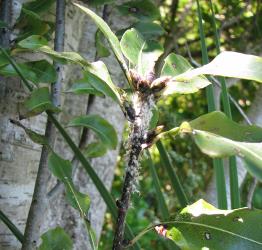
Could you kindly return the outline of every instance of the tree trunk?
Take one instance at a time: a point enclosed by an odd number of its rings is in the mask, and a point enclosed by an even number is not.
[[[9,122],[9,118],[18,119],[17,105],[25,95],[25,91],[22,87],[19,79],[8,78],[0,81],[0,135],[1,139],[0,144],[0,175],[1,173],[0,186],[1,192],[0,207],[17,226],[23,232],[31,199],[41,150],[40,146],[32,143],[22,130]],[[73,237],[74,245],[74,249],[89,249],[87,236],[78,213],[66,203],[63,192],[56,199],[51,201],[45,215],[43,215],[43,224],[40,231],[42,233],[51,227],[62,226]],[[87,18],[71,4],[68,4],[66,11],[66,30],[65,51],[80,51],[89,61],[93,61],[95,56],[94,39],[94,35],[97,28],[90,19]],[[91,224],[99,239],[104,219],[104,214],[106,210],[106,206],[95,187],[81,166],[79,166],[74,176],[74,183],[80,187],[81,192],[88,193],[91,199],[91,206],[89,214]],[[90,113],[100,115],[111,123],[115,128],[117,132],[119,142],[121,142],[121,137],[124,125],[124,118],[118,106],[110,98],[96,98],[90,109]],[[110,151],[103,157],[91,160],[91,164],[107,188],[110,190],[114,174],[114,168],[117,160],[118,150]],[[62,99],[63,112],[60,115],[59,120],[66,124],[72,117],[85,114],[86,106],[88,98],[85,96],[79,96],[68,94],[63,94]],[[0,228],[0,241],[1,249],[6,250],[18,249],[21,245],[2,222]],[[115,83],[123,83],[125,80],[120,71],[118,64],[113,55],[104,60],[110,71],[113,79]],[[42,115],[22,121],[24,125],[38,132],[43,133],[46,121],[46,115]],[[64,72],[64,81],[63,91],[69,88],[69,83],[75,79],[81,77],[79,68],[75,66],[70,65],[65,67]],[[74,156],[59,134],[56,140],[55,151],[60,154],[63,158],[70,159]],[[119,22],[119,16],[112,13],[110,17],[110,26],[115,30],[129,25],[123,21]],[[81,131],[73,128],[68,130],[73,137],[75,142],[78,143]],[[50,180],[47,185],[51,188],[57,181],[50,174]],[[88,142],[92,141],[94,137],[91,133]]]

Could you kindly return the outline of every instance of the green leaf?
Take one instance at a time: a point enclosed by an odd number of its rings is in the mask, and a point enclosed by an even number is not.
[[[103,93],[94,88],[91,84],[87,82],[85,78],[77,81],[65,92],[71,93],[80,94],[91,94],[99,96],[103,96]]]
[[[122,37],[120,44],[122,51],[124,55],[133,65],[137,65],[138,64],[138,60],[139,54],[142,48],[145,41],[145,40],[143,37],[136,29],[132,28],[132,29],[126,31]]]
[[[189,71],[193,68],[187,60],[183,57],[182,56],[171,53],[165,58],[164,63],[161,74],[161,76],[170,76],[174,77],[173,81],[169,81],[167,84],[166,88],[164,90],[163,95],[167,95],[176,93],[183,94],[193,93],[198,91],[198,90],[207,86],[212,83],[203,76],[198,76],[194,77],[189,80],[181,79],[180,80],[175,78],[177,76],[185,72]]]
[[[135,23],[124,29],[122,29],[116,32],[116,33],[118,37],[122,37],[126,31],[132,29],[130,28],[135,28],[140,34],[148,40],[150,39],[154,39],[164,34],[165,32],[165,30],[157,23],[145,21],[146,22],[139,22]]]
[[[89,65],[86,72],[84,72],[84,78],[97,90],[101,92],[106,96],[110,96],[113,100],[121,105],[122,102],[120,94],[120,89],[113,83],[107,68],[105,64],[101,61],[97,61]]]
[[[54,67],[50,63],[45,60],[42,60],[38,61],[32,61],[18,64],[19,67],[21,71],[26,78],[36,84],[41,83],[51,83],[56,81],[57,77],[56,71],[55,71]],[[0,68],[0,74],[7,76],[19,76],[17,72],[11,64],[9,64]]]
[[[123,16],[130,15],[142,20],[155,20],[159,18],[160,17],[160,13],[158,8],[149,0],[133,0],[118,6],[116,7]]]
[[[74,4],[87,14],[89,16],[90,16],[104,35],[108,40],[116,57],[120,63],[120,64],[124,71],[127,76],[128,79],[130,79],[129,72],[128,74],[128,69],[121,51],[120,44],[118,39],[114,33],[112,32],[110,28],[104,20],[89,9],[76,3],[74,3]]]
[[[55,176],[61,181],[63,182],[66,188],[66,196],[72,207],[73,207],[79,211],[81,216],[85,218],[87,214],[88,210],[90,206],[90,198],[86,195],[78,191],[74,186],[72,179],[72,168],[71,163],[69,160],[65,160],[53,152],[49,155],[48,161],[48,165],[50,170],[53,174]]]
[[[232,210],[220,210],[214,207],[210,204],[202,200],[200,200],[185,208],[181,212],[173,222],[168,222],[168,227],[166,236],[177,243],[182,249],[188,249],[192,250],[205,249],[219,250],[223,249],[227,250],[240,249],[260,249],[262,246],[262,210],[252,210],[247,208],[243,208]],[[184,246],[180,246],[182,242]],[[177,239],[181,239],[178,242]]]
[[[262,83],[262,59],[261,57],[234,52],[225,51],[219,54],[214,60],[207,64],[199,68],[191,70],[185,73],[180,76],[175,77],[175,80],[182,79],[186,80],[191,78],[202,74],[215,75],[221,76],[238,78],[257,81]]]
[[[67,233],[61,228],[59,227],[58,227],[49,230],[41,236],[42,242],[39,248],[39,250],[72,250],[73,248],[73,243],[71,239]]]
[[[243,142],[262,142],[262,128],[254,125],[247,125],[239,124],[235,122],[230,119],[223,113],[218,111],[215,111],[201,116],[190,122],[189,121],[190,126],[194,129],[210,132],[230,139]]]
[[[8,26],[9,25],[5,22],[1,20],[0,21],[0,28],[7,28]]]
[[[150,72],[153,71],[155,64],[156,61],[163,52],[163,49],[161,45],[156,42],[151,40],[147,41],[145,39],[136,29],[132,28],[132,29],[126,31],[123,36],[120,43],[122,51],[125,56],[133,65],[137,66],[137,70],[140,75],[145,76]]]
[[[154,107],[152,111],[152,115],[149,126],[149,130],[154,129],[157,125],[159,118],[159,111],[157,107],[158,106],[154,106]]]
[[[9,229],[18,240],[22,243],[24,239],[24,237],[20,230],[16,227],[10,219],[4,214],[2,210],[0,210],[0,219]]]
[[[28,3],[24,3],[23,6],[25,8],[31,11],[36,13],[40,13],[45,12],[50,9],[50,8],[55,1],[56,0],[34,0],[36,1],[32,1]]]
[[[98,29],[95,35],[95,43],[97,56],[98,58],[107,57],[110,55],[110,51],[108,50],[104,44],[105,43],[104,41],[104,37],[103,33],[99,30]]]
[[[262,159],[261,155],[262,149],[262,143],[254,143],[240,142],[228,139],[224,137],[218,136],[215,134],[199,130],[193,130],[193,136],[194,140],[202,152],[214,158],[218,157],[221,158],[236,155],[242,158],[246,161],[254,166],[253,168],[246,168],[252,175],[261,180],[262,180]]]
[[[48,45],[48,41],[42,36],[38,35],[33,35],[28,37],[23,40],[21,40],[18,44],[20,47],[30,49],[37,49],[43,46],[44,46]]]
[[[99,142],[95,142],[88,144],[84,151],[84,155],[85,154],[87,158],[93,158],[100,157],[106,154],[107,150],[107,147],[103,144],[105,143]]]
[[[17,36],[17,41],[24,39],[32,35],[44,35],[50,32],[51,27],[50,26],[47,21],[42,20],[42,18],[36,13],[23,7],[22,8],[21,14],[20,16],[15,27],[23,31]]]
[[[92,250],[97,250],[98,248],[98,243],[96,235],[89,222],[86,222],[86,224],[89,236],[90,242],[90,243]]]
[[[34,131],[25,127],[23,124],[18,121],[10,119],[10,122],[22,128],[33,142],[38,143],[36,144],[44,145],[48,146],[48,141],[46,137],[44,135],[37,133]]]
[[[47,46],[43,46],[36,49],[39,52],[41,52],[46,54],[50,56],[54,59],[57,60],[62,63],[66,63],[67,61],[72,63],[76,63],[84,67],[90,66],[90,63],[84,59],[81,55],[75,52],[57,52]]]
[[[26,118],[37,115],[43,112],[48,110],[54,112],[59,112],[60,110],[52,104],[50,97],[49,90],[47,87],[41,87],[43,88],[39,88],[32,91],[31,94],[28,99],[25,100],[19,110],[23,112],[21,114],[20,112],[21,119]]]
[[[115,1],[113,0],[89,0],[88,3],[89,5],[93,6],[97,6],[107,4]]]
[[[117,145],[117,134],[114,128],[109,122],[97,115],[89,115],[85,116],[81,116],[74,119],[67,125],[71,127],[74,126],[83,126],[93,130],[101,140],[107,147],[111,149],[115,149]]]
[[[262,137],[261,139],[262,127],[239,125],[230,120],[219,112],[212,112],[189,123],[185,122],[180,126],[179,133],[189,133],[202,152],[214,158],[221,158],[235,155],[240,157],[249,163],[246,167],[249,172],[262,181],[262,159],[261,155],[262,149]],[[175,129],[177,133],[177,129]]]
[[[143,76],[147,76],[146,75],[154,70],[155,63],[160,56],[163,52],[163,48],[158,42],[151,40],[149,40],[144,43],[141,50],[140,51],[138,59],[138,66],[137,64],[138,69],[138,73]]]

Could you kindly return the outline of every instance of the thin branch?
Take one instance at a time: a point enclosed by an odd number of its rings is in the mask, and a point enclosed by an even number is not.
[[[45,211],[47,204],[47,195],[46,197],[47,189],[47,184],[49,176],[48,163],[48,156],[49,152],[47,147],[43,147],[42,150],[37,174],[33,196],[27,220],[26,225],[22,250],[30,250],[36,249],[37,244],[40,234],[39,230],[43,219],[43,215]],[[56,5],[56,21],[55,44],[55,50],[63,51],[64,47],[64,38],[65,16],[65,0],[57,0]],[[55,63],[55,66],[58,72],[58,78],[56,82],[52,86],[52,100],[54,105],[60,106],[60,102],[61,84],[62,78],[61,65]],[[56,131],[54,126],[48,118],[45,133],[45,135],[48,141],[48,144],[52,147],[54,144]]]
[[[58,180],[55,186],[49,191],[47,195],[50,202],[56,198],[64,189],[63,183],[62,182]],[[89,134],[89,129],[85,127],[86,128],[83,128],[80,138],[78,146],[80,150],[84,149],[85,146],[88,140]],[[95,101],[95,95],[90,94],[88,98],[87,107],[86,105],[86,110],[85,114],[88,115],[90,112],[91,108]],[[110,13],[109,12],[108,5],[104,5],[102,17],[104,21],[107,21],[109,17]],[[74,155],[71,161],[71,163],[73,167],[73,175],[76,170],[79,161],[76,156],[77,155]],[[95,61],[97,61],[99,58],[97,53],[96,51],[95,57]]]
[[[1,1],[0,12],[0,18],[5,24],[9,25],[10,23],[11,15],[11,11],[12,1],[10,0],[3,0]],[[8,27],[5,27],[0,29],[0,45],[4,48],[8,48],[10,44],[10,31]]]
[[[252,201],[256,187],[258,183],[258,180],[255,178],[253,178],[253,180],[250,186],[250,188],[248,192],[247,199],[247,207],[252,208]]]

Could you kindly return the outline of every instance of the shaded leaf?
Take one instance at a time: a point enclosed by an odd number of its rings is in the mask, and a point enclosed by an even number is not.
[[[94,142],[89,144],[88,144],[84,151],[85,156],[89,158],[93,158],[100,157],[106,154],[107,150],[106,144],[105,146],[104,143],[100,142]]]
[[[116,7],[123,16],[130,15],[142,20],[155,20],[159,18],[160,17],[160,13],[158,8],[149,0],[133,0],[135,1],[130,1]]]
[[[155,64],[156,61],[163,52],[163,49],[161,45],[154,41],[150,40],[146,41],[145,39],[136,29],[132,28],[132,29],[126,31],[123,36],[120,43],[122,51],[126,58],[135,66],[137,66],[137,70],[140,75],[145,76],[150,72],[153,71]]]
[[[32,61],[18,64],[20,70],[27,80],[31,81],[36,84],[41,83],[51,83],[56,81],[57,77],[57,76],[56,72],[54,68],[50,63],[45,60],[42,60],[38,61]],[[17,72],[11,64],[9,64],[0,68],[0,74],[7,76],[19,76]]]
[[[210,204],[202,200],[200,200],[183,209],[174,222],[169,222],[166,236],[174,241],[183,249],[197,250],[200,249],[207,249],[218,250],[223,249],[227,250],[240,249],[260,249],[262,246],[262,211],[258,210],[252,210],[247,208],[243,208],[232,210],[220,210],[214,207]],[[176,240],[182,238],[183,246],[178,244],[182,242]]]
[[[103,96],[103,93],[94,88],[91,84],[87,82],[85,78],[77,81],[65,92],[71,93],[80,94],[91,94],[101,96]]]
[[[203,76],[197,76],[192,78],[188,80],[182,79],[176,79],[175,77],[185,72],[189,71],[194,68],[190,65],[190,64],[184,57],[171,53],[165,58],[163,67],[161,72],[161,76],[170,76],[174,77],[173,81],[168,82],[166,87],[163,92],[163,95],[173,94],[176,93],[185,94],[197,92],[198,90],[207,86],[212,83]]]
[[[22,111],[22,113],[20,113],[21,118],[25,118],[37,115],[43,112],[48,110],[54,112],[59,112],[60,110],[52,104],[49,92],[49,89],[46,87],[41,87],[43,88],[39,88],[32,91],[31,94],[28,99],[25,100],[20,108],[20,112]]]
[[[104,20],[89,9],[76,3],[73,4],[76,5],[78,7],[93,19],[93,20],[99,28],[104,35],[108,40],[116,57],[120,63],[124,70],[127,75],[128,73],[128,69],[121,51],[120,44],[118,39],[114,33],[112,32],[110,28]]]
[[[215,75],[238,78],[257,81],[262,83],[262,58],[257,56],[250,55],[234,52],[225,51],[221,53],[213,60],[209,63],[199,68],[191,70],[174,79],[180,78],[186,80],[191,78],[202,74]]]
[[[34,0],[36,1],[31,1],[27,3],[25,3],[24,2],[23,7],[33,12],[37,13],[41,13],[47,11],[52,5],[55,1],[56,0]]]
[[[57,177],[59,180],[63,182],[66,188],[66,196],[72,207],[73,207],[79,211],[82,217],[86,217],[88,210],[90,206],[90,198],[86,195],[78,191],[74,186],[72,179],[72,168],[71,163],[69,160],[65,160],[53,152],[49,155],[48,162],[48,164],[49,168],[53,175]]]
[[[95,232],[92,228],[90,224],[90,222],[86,222],[86,224],[88,232],[90,243],[92,250],[97,250],[98,248],[98,243],[97,238]]]
[[[135,28],[140,34],[148,40],[149,39],[155,38],[164,34],[165,32],[165,30],[158,24],[153,22],[149,22],[145,21],[146,22],[138,22],[129,26],[129,27],[120,30],[116,32],[116,33],[118,37],[122,37],[124,33],[128,30],[132,28]]]
[[[36,49],[46,45],[48,45],[48,41],[42,36],[38,35],[33,35],[28,37],[23,40],[21,40],[18,44],[20,47],[30,49]]]
[[[159,111],[157,107],[158,106],[154,106],[154,107],[152,111],[152,115],[149,126],[149,130],[154,129],[157,125],[159,118]]]
[[[89,5],[93,6],[97,6],[107,4],[115,1],[113,0],[89,0],[88,3]]]
[[[48,141],[46,137],[44,135],[37,133],[34,131],[25,127],[23,124],[18,121],[10,119],[10,122],[22,128],[33,142],[34,142],[41,145],[46,145],[46,146],[48,145]]]
[[[111,149],[115,149],[117,145],[117,134],[114,128],[108,121],[97,115],[89,115],[85,116],[82,116],[72,119],[68,125],[68,126],[72,127],[73,126],[83,126],[93,130],[101,140],[107,147]]]
[[[71,239],[67,233],[61,228],[59,227],[58,227],[49,230],[41,236],[42,242],[39,248],[39,250],[72,250],[73,248],[73,243]]]
[[[84,72],[84,77],[93,87],[107,96],[110,96],[113,100],[121,105],[122,101],[121,102],[120,89],[116,87],[114,83],[113,83],[107,68],[105,64],[101,61],[97,61],[89,65],[86,72]]]
[[[104,37],[103,33],[99,30],[98,29],[95,35],[95,43],[97,56],[98,58],[107,57],[110,55],[110,52],[107,48],[104,43],[105,43],[104,41]]]

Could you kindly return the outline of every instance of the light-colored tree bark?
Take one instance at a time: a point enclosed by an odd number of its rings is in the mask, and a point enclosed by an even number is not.
[[[1,196],[0,203],[1,208],[18,227],[23,232],[31,199],[41,150],[40,146],[33,143],[30,140],[20,128],[16,127],[9,122],[9,118],[18,119],[17,105],[26,95],[26,91],[22,88],[20,79],[5,79],[0,82],[0,135],[1,139],[0,144],[0,172],[1,176],[0,181]],[[71,4],[68,3],[66,11],[66,30],[65,51],[80,51],[89,61],[93,61],[95,55],[94,38],[94,34],[97,28],[90,19],[85,16]],[[41,232],[48,230],[48,228],[60,225],[73,237],[75,249],[90,249],[87,245],[88,240],[86,233],[83,229],[81,220],[77,212],[66,203],[62,192],[55,200],[51,201],[43,217],[43,221]],[[79,165],[74,177],[74,181],[81,191],[90,195],[91,201],[91,206],[89,214],[92,226],[99,237],[102,228],[106,206],[91,180],[87,177],[86,172]],[[90,110],[91,114],[98,114],[109,121],[115,127],[120,143],[124,124],[124,118],[118,106],[110,98],[96,98]],[[113,178],[118,153],[118,149],[109,152],[103,157],[91,160],[91,164],[108,189],[110,190]],[[87,100],[87,96],[80,96],[65,94],[62,95],[63,110],[59,118],[65,125],[72,117],[85,114]],[[6,250],[19,249],[20,244],[10,232],[5,225],[0,223],[0,241],[1,249]],[[112,55],[104,60],[112,74],[113,81],[119,85],[123,85],[124,81],[117,62]],[[81,77],[80,71],[78,67],[70,65],[65,67],[64,72],[64,83],[63,90],[66,90],[74,79]],[[43,133],[46,121],[46,115],[43,115],[25,120],[22,124],[38,132]],[[55,147],[55,151],[63,157],[67,159],[72,159],[73,155],[70,149],[64,142],[62,138],[58,135]],[[126,21],[119,22],[120,17],[113,11],[110,16],[110,25],[114,30],[122,28],[127,25]],[[68,129],[77,144],[80,137],[80,130],[76,129]],[[50,174],[49,189],[57,182]],[[97,9],[96,12],[101,15],[101,9]],[[89,141],[94,139],[92,132]]]

